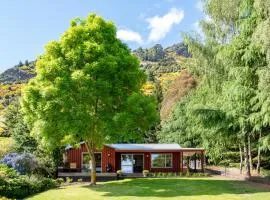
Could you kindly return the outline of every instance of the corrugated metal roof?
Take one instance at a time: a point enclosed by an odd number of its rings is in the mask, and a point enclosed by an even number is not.
[[[122,150],[180,150],[181,148],[179,144],[109,144],[106,146],[108,146],[115,149]]]

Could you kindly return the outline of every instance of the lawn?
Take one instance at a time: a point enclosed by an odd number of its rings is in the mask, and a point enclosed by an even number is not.
[[[211,199],[220,200],[231,199],[236,200],[240,199],[247,200],[265,200],[270,198],[270,189],[265,187],[266,188],[259,187],[255,184],[252,184],[241,181],[220,179],[221,178],[151,178],[146,179],[127,179],[119,181],[115,181],[100,183],[96,186],[90,187],[86,184],[77,184],[47,191],[28,198],[28,200],[43,200],[47,199],[68,200],[83,200],[87,199],[96,200],[109,199],[113,200],[130,199],[170,199],[207,200]]]

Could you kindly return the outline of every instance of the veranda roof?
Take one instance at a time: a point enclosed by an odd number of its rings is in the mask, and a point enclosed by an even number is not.
[[[108,146],[117,150],[148,150],[146,151],[155,150],[180,150],[181,148],[179,144],[109,144],[105,146]]]

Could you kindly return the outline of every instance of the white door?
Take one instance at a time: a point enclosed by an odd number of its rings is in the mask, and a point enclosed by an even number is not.
[[[124,173],[133,173],[133,155],[131,154],[122,154],[121,157],[121,171]]]

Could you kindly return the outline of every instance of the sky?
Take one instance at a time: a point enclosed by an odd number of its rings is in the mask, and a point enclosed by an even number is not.
[[[203,18],[202,5],[201,0],[2,0],[0,3],[0,73],[9,68],[19,63],[20,59],[23,63],[26,60],[32,61],[44,52],[44,46],[49,42],[53,40],[58,40],[61,35],[69,26],[70,20],[77,17],[85,17],[90,13],[95,13],[103,17],[107,20],[113,21],[117,28],[117,37],[127,44],[131,49],[135,49],[139,47],[148,48],[158,43],[165,47],[181,42],[181,33],[199,31],[198,26],[198,21]]]

